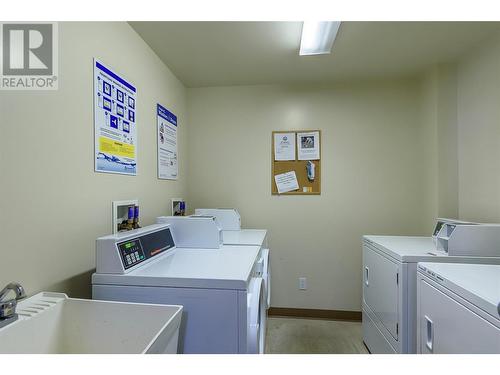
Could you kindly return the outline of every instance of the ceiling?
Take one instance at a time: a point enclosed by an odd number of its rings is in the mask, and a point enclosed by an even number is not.
[[[331,54],[318,56],[298,56],[302,22],[130,22],[130,24],[180,80],[188,87],[194,87],[283,83],[330,83],[343,81],[373,79],[416,75],[436,63],[453,61],[476,44],[500,29],[500,22],[343,22],[340,29]]]

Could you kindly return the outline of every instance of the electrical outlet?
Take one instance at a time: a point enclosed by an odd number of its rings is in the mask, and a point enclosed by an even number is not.
[[[299,277],[299,289],[302,290],[307,290],[307,278],[305,277]]]

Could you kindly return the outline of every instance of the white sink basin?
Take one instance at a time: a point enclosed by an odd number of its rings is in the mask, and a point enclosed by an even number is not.
[[[16,310],[19,315],[18,320],[0,329],[0,353],[34,353],[45,354],[68,353],[121,353],[125,354],[138,353],[176,353],[179,328],[183,306],[145,304],[77,299],[69,298],[66,294],[42,292],[19,303]]]

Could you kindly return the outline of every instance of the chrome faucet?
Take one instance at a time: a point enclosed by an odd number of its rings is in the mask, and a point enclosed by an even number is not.
[[[15,310],[17,305],[17,301],[27,297],[23,287],[18,283],[13,282],[8,284],[5,288],[0,291],[0,327],[7,325],[16,320],[17,320],[17,314],[15,314]],[[11,299],[5,299],[11,290],[15,293],[15,298]]]

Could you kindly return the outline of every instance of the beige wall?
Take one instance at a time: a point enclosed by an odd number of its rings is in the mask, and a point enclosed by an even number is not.
[[[90,272],[95,268],[95,238],[111,232],[111,200],[138,198],[141,206],[143,224],[151,224],[156,216],[168,212],[170,197],[183,195],[186,184],[187,145],[186,138],[186,97],[184,87],[172,74],[127,23],[59,23],[59,90],[52,92],[14,92],[0,91],[0,152],[1,206],[0,225],[1,235],[0,286],[10,281],[20,281],[30,294],[40,290],[62,290],[73,296],[90,296]],[[94,173],[93,102],[93,78],[92,57],[97,57],[134,83],[138,89],[138,177]],[[156,175],[156,126],[155,109],[158,101],[178,115],[179,123],[180,178],[178,182],[157,180]]]
[[[460,62],[457,69],[458,91],[458,156],[459,170],[458,174],[459,196],[459,214],[462,219],[490,222],[500,222],[500,35],[497,35],[466,55]]]
[[[418,82],[403,81],[331,87],[309,87],[255,86],[188,89],[188,100],[190,155],[188,170],[190,207],[237,207],[242,215],[243,227],[268,227],[272,257],[273,281],[272,306],[328,309],[360,310],[361,294],[361,236],[368,233],[420,235],[428,233],[429,217],[426,162],[424,143],[428,141],[426,128],[422,125],[421,90]],[[322,194],[318,196],[271,196],[271,130],[322,129]],[[298,276],[308,277],[308,291],[298,291]]]
[[[421,78],[421,96],[422,124],[424,135],[422,142],[422,148],[424,152],[424,170],[428,199],[425,203],[427,208],[428,216],[426,221],[428,225],[428,233],[432,230],[433,220],[438,217],[458,218],[458,170],[457,129],[457,80],[455,64],[441,64],[433,67],[426,72]]]

